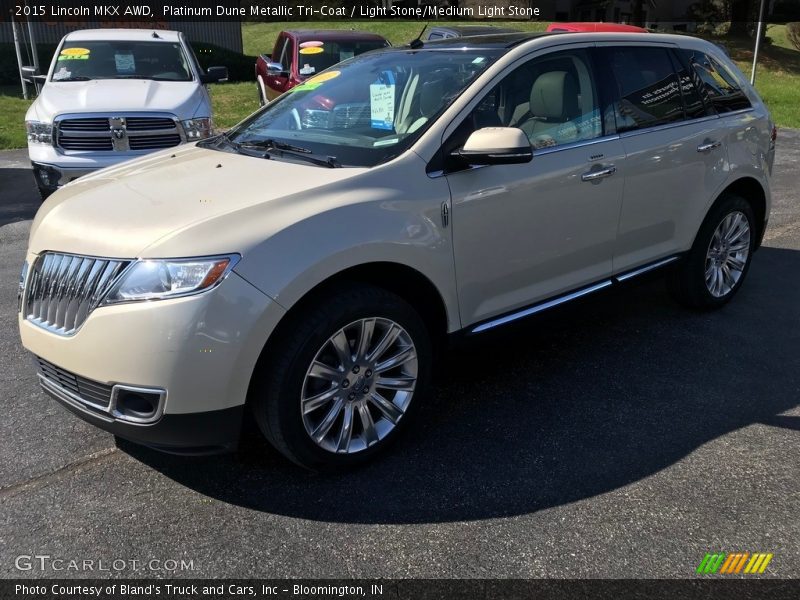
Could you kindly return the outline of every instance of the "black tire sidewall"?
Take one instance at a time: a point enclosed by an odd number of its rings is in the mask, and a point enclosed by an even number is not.
[[[430,337],[425,324],[413,308],[396,295],[380,289],[365,287],[349,290],[323,305],[316,305],[294,319],[299,324],[286,332],[282,343],[290,354],[285,363],[285,369],[266,369],[264,375],[270,379],[261,385],[254,409],[262,413],[257,415],[257,421],[269,430],[263,432],[278,449],[296,463],[313,470],[337,470],[361,464],[387,448],[412,421],[426,392],[430,381],[432,354]],[[384,438],[369,448],[351,455],[332,453],[318,446],[310,437],[303,424],[300,402],[302,386],[308,368],[316,354],[330,336],[346,325],[365,317],[382,317],[396,322],[408,332],[416,348],[418,364],[418,375],[413,397],[403,416],[393,430]]]

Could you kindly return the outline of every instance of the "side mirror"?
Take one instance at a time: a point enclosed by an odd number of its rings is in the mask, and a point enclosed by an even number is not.
[[[509,127],[491,127],[478,130],[471,134],[462,148],[457,150],[453,154],[465,162],[472,165],[518,164],[530,162],[533,155],[531,145],[527,136],[521,129]]]
[[[212,66],[207,69],[205,74],[201,78],[202,83],[206,84],[210,83],[225,82],[228,80],[228,72],[227,67],[221,66]]]
[[[29,83],[44,82],[47,76],[39,74],[37,68],[33,66],[23,66],[21,69],[23,79]]]
[[[286,71],[281,63],[273,62],[267,62],[266,67],[268,74],[274,76],[286,76]]]

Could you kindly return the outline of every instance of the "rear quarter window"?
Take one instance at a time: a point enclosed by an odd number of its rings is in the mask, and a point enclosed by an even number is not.
[[[622,46],[604,49],[606,60],[613,74],[616,87],[615,113],[617,122],[617,129],[620,133],[684,120],[684,111],[679,81],[667,48]]]
[[[712,57],[702,52],[691,50],[682,50],[683,54],[696,75],[702,83],[704,95],[718,113],[722,113],[751,108],[751,103],[737,82],[735,77],[727,68]]]

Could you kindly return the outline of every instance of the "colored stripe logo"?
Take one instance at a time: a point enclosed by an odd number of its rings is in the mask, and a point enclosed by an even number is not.
[[[703,559],[697,568],[695,573],[702,574],[738,574],[742,573],[747,574],[763,574],[774,555],[773,553],[755,553],[743,552],[729,553],[719,552],[717,553],[706,553]]]

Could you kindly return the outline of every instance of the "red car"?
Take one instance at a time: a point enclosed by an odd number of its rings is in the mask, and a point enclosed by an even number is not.
[[[548,26],[546,31],[551,32],[632,32],[645,33],[649,31],[641,27],[625,24],[598,22],[569,22],[567,23],[552,23]]]
[[[261,104],[270,101],[309,78],[335,64],[368,51],[389,46],[389,42],[380,35],[361,31],[345,30],[285,30],[278,35],[272,54],[263,54],[258,57],[255,67],[255,72]]]

